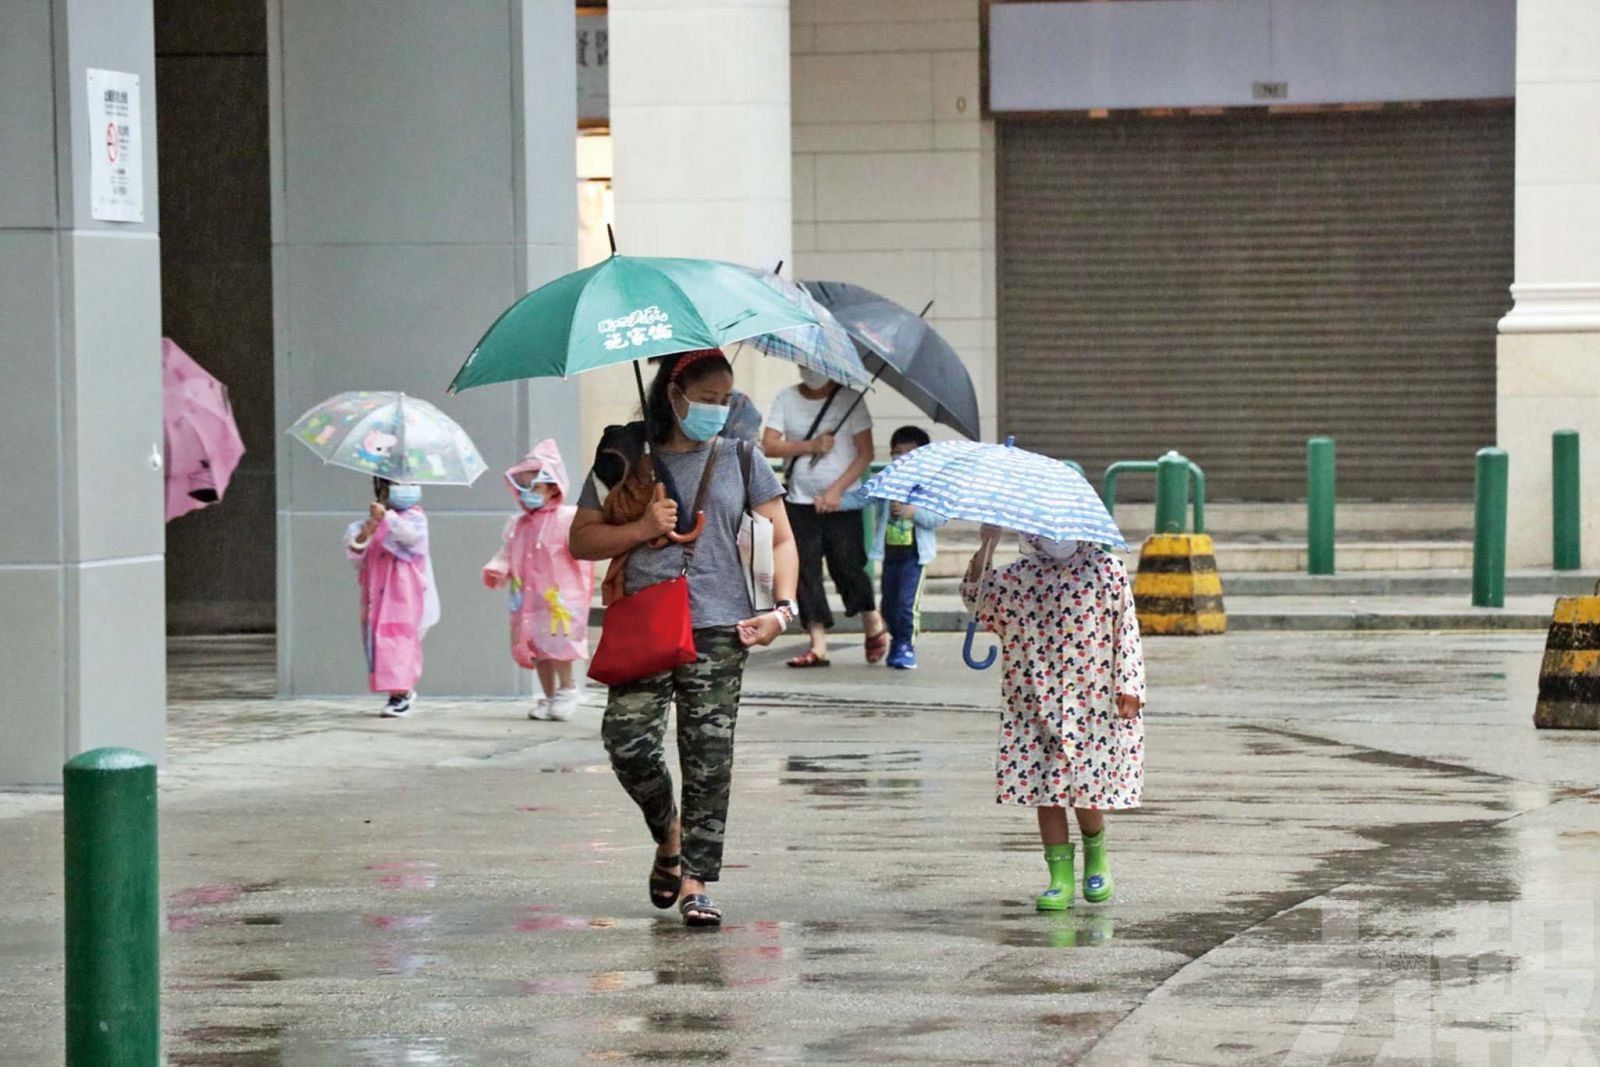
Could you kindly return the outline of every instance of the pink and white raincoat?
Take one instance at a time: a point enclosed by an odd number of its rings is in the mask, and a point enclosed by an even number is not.
[[[541,660],[568,661],[588,659],[587,623],[594,582],[594,564],[576,559],[570,554],[568,536],[577,508],[566,504],[570,480],[554,439],[545,439],[506,473],[508,488],[518,502],[519,514],[507,521],[500,550],[483,569],[486,585],[510,590],[511,655],[520,666],[532,669]],[[513,481],[531,472],[544,476],[546,501],[543,507],[530,511],[522,503]]]
[[[343,538],[347,555],[357,567],[361,594],[361,629],[371,692],[409,692],[415,688],[423,666],[422,642],[428,630],[440,619],[440,608],[428,546],[428,520],[420,505],[405,510],[389,510],[364,545],[360,541],[363,521],[352,522]]]

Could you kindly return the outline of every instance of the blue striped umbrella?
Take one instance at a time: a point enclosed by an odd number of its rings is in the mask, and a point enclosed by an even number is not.
[[[946,441],[919,448],[884,469],[864,487],[868,496],[924,507],[948,518],[984,523],[1055,539],[1084,541],[1120,549],[1128,548],[1122,533],[1086,477],[1060,461],[1013,446],[967,441]]]
[[[815,324],[749,337],[741,341],[768,356],[789,361],[827,376],[830,380],[861,390],[869,389],[874,381],[849,334],[833,315],[802,286],[773,272],[739,266],[797,307],[806,316],[814,320]]]

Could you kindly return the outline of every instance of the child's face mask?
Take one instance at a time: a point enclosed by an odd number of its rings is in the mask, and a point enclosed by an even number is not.
[[[1063,561],[1071,557],[1078,549],[1083,542],[1076,540],[1058,540],[1031,535],[1023,535],[1023,542],[1031,552],[1059,561]]]
[[[397,485],[390,485],[388,493],[388,503],[393,509],[404,511],[419,504],[422,496],[422,488],[417,485]]]
[[[524,507],[530,510],[538,510],[544,507],[546,502],[546,495],[542,489],[537,487],[519,487],[518,492],[519,499]]]

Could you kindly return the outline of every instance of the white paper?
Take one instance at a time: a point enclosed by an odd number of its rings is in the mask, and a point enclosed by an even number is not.
[[[142,144],[140,82],[137,74],[89,68],[87,72],[88,123],[90,156],[91,216],[97,220],[124,222],[143,222],[145,218],[142,179]]]

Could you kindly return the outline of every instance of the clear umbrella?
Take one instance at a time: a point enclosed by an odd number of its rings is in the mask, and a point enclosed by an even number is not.
[[[314,406],[286,431],[317,454],[324,462],[398,483],[471,485],[487,467],[468,434],[454,421],[430,403],[396,392],[344,392]]]

